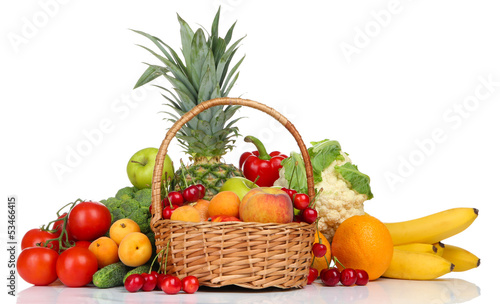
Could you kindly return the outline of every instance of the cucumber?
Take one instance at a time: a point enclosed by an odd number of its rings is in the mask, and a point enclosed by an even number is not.
[[[123,279],[129,269],[127,266],[120,262],[117,262],[104,267],[97,271],[93,276],[93,283],[96,287],[101,288],[107,288],[119,286],[123,285]]]
[[[139,266],[133,269],[126,273],[124,277],[123,278],[122,284],[124,284],[127,277],[133,274],[137,274],[148,273],[150,268],[150,266],[146,264]]]

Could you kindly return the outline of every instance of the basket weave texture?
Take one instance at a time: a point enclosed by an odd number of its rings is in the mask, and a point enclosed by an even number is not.
[[[305,163],[308,187],[308,195],[312,198],[314,194],[312,168],[307,150],[297,130],[286,118],[275,110],[263,104],[251,100],[235,98],[217,98],[201,103],[182,116],[168,131],[157,154],[152,187],[152,212],[151,227],[155,235],[156,253],[168,248],[168,256],[159,255],[159,260],[163,270],[180,278],[190,275],[196,276],[202,286],[217,287],[232,285],[253,289],[261,289],[271,287],[284,288],[301,288],[306,285],[311,261],[311,250],[314,240],[315,224],[299,223],[289,223],[285,224],[246,222],[205,222],[195,223],[180,221],[165,220],[161,218],[161,182],[163,165],[168,146],[182,126],[202,111],[218,105],[240,105],[255,108],[275,118],[292,134],[300,149]]]

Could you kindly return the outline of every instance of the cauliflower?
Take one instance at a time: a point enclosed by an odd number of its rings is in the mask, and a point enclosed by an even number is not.
[[[347,153],[342,152],[340,145],[337,141],[326,140],[319,142],[313,142],[313,147],[308,149],[313,169],[316,195],[315,208],[318,212],[318,228],[331,243],[334,234],[339,225],[346,219],[354,215],[364,215],[364,202],[372,197],[368,176],[360,172],[352,162]],[[300,154],[292,152],[289,158],[282,162],[283,166],[280,170],[280,178],[275,182],[275,186],[285,187],[294,189],[301,193],[307,193],[307,187],[304,163]]]

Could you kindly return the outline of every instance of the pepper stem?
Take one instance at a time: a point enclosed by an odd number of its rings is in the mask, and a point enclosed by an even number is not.
[[[269,160],[272,158],[271,157],[267,152],[263,144],[260,140],[253,136],[246,136],[244,139],[245,142],[252,143],[255,145],[259,153],[259,154],[258,158],[262,160]]]

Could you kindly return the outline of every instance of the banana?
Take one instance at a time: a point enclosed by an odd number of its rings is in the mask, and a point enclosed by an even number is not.
[[[454,266],[451,262],[435,254],[409,251],[394,249],[393,256],[389,267],[383,275],[383,277],[399,279],[420,280],[428,280],[435,279],[453,270]]]
[[[433,244],[456,234],[464,230],[471,225],[478,215],[478,209],[472,208],[454,208],[423,217],[407,221],[392,223],[384,223],[389,230],[393,240],[393,245],[400,245],[412,243],[424,243]]]
[[[445,244],[442,243],[442,242],[438,242],[433,244],[436,248],[437,249],[436,254],[440,256],[442,256],[445,248]]]
[[[394,248],[401,250],[411,251],[416,252],[429,253],[436,254],[438,249],[432,244],[416,243],[413,243],[409,244],[394,246]]]
[[[460,272],[472,269],[478,267],[480,264],[480,259],[476,256],[470,252],[466,250],[456,246],[446,244],[443,253],[443,258],[449,261],[455,265],[454,272]]]

